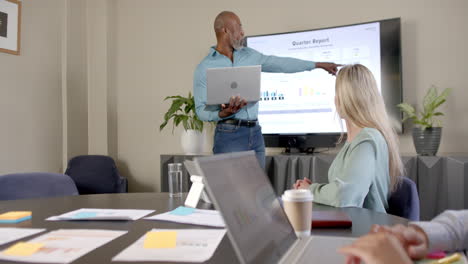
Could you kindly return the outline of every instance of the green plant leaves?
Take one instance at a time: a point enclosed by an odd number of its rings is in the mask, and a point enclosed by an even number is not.
[[[403,122],[410,118],[416,118],[415,110],[414,107],[406,103],[402,103],[397,105],[397,107],[399,107],[402,112],[403,110],[404,116]]]
[[[436,86],[432,85],[427,92],[423,99],[423,104],[422,106],[423,110],[420,114],[416,113],[415,108],[409,104],[403,103],[397,105],[404,114],[403,122],[408,119],[412,119],[414,124],[419,125],[422,130],[433,127],[436,123],[438,127],[441,126],[441,122],[435,117],[445,115],[441,112],[435,112],[436,109],[444,103],[445,103],[447,98],[451,91],[450,87],[443,90],[443,92],[439,94]]]
[[[174,132],[174,128],[182,124],[185,130],[193,129],[202,132],[204,124],[203,121],[199,120],[196,114],[195,104],[193,95],[189,91],[188,97],[178,96],[168,96],[163,100],[173,100],[168,110],[164,115],[164,122],[160,126],[160,130],[164,129],[164,128],[168,123],[171,119],[173,121],[173,125],[172,132]]]
[[[437,90],[435,86],[431,86],[427,93],[426,94],[423,99],[423,105],[424,113],[427,113],[433,110],[433,104],[435,100],[437,97]]]

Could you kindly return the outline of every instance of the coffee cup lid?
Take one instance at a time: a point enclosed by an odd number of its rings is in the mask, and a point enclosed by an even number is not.
[[[286,190],[282,196],[282,199],[286,201],[312,201],[313,199],[313,195],[310,190],[304,189],[297,189],[292,190]]]

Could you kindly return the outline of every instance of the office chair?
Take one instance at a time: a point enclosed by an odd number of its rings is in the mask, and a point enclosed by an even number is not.
[[[127,192],[127,179],[121,176],[118,171],[115,162],[111,157],[100,155],[82,155],[72,158],[69,162],[65,174],[71,177],[75,183],[80,194],[118,193],[123,193]]]
[[[398,216],[406,218],[412,221],[419,221],[420,217],[420,202],[416,185],[412,180],[406,177],[400,177],[400,183],[395,191],[389,196],[388,203],[389,207],[387,213]]]
[[[78,191],[73,181],[68,175],[53,173],[35,172],[37,173],[17,173],[2,175],[0,175],[0,200],[7,200],[28,199],[50,197],[61,196],[78,195]]]

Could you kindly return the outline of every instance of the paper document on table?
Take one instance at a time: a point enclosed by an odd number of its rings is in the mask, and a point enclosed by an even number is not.
[[[7,228],[0,228],[0,245],[8,243],[29,236],[45,231],[47,229],[29,228],[17,228],[9,227]]]
[[[226,229],[173,229],[169,230],[165,229],[153,229],[124,250],[112,259],[112,261],[125,261],[129,262],[144,261],[187,262],[204,262],[211,258],[226,232]],[[151,241],[152,237],[157,237],[158,233],[162,233],[161,237],[166,236],[175,237],[176,242],[175,247],[164,245],[159,246]],[[152,244],[155,247],[147,247]]]
[[[219,211],[211,210],[197,209],[186,207],[181,206],[172,211],[144,218],[144,219],[149,220],[154,220],[167,221],[188,224],[207,226],[220,227],[225,227],[225,223]]]
[[[77,229],[62,229],[50,232],[33,239],[26,242],[19,242],[0,252],[0,259],[21,262],[48,263],[69,263],[97,248],[128,232],[126,231],[78,229]]]
[[[53,216],[45,219],[49,221],[72,220],[136,220],[141,218],[149,214],[154,212],[156,210],[146,210],[124,209],[109,209],[87,208],[84,208],[73,211],[57,216]]]

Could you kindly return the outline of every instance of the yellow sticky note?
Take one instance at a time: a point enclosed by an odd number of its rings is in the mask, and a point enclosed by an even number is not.
[[[146,237],[144,243],[144,248],[150,249],[159,248],[175,248],[176,246],[177,232],[175,231],[151,231],[146,234]]]
[[[6,213],[0,214],[0,220],[13,220],[29,216],[31,216],[31,211],[11,211]]]
[[[30,256],[37,252],[39,249],[43,247],[43,244],[39,243],[18,242],[10,247],[4,251],[3,250],[3,254],[7,255],[16,256]]]

